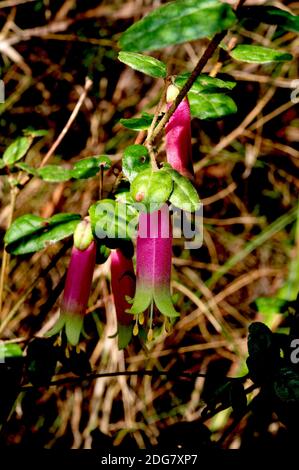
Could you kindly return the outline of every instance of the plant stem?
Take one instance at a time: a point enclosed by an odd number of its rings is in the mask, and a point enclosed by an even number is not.
[[[4,246],[3,251],[1,270],[0,277],[0,318],[2,314],[3,298],[4,287],[7,269],[8,264],[9,260],[9,255],[7,251],[6,250],[6,246]],[[16,198],[18,193],[18,189],[16,187],[12,186],[11,187],[10,196],[11,194],[10,209],[7,224],[7,230],[11,226],[13,218],[14,210],[15,210]]]

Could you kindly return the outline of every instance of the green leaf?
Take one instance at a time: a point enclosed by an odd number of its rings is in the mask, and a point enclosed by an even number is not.
[[[118,323],[118,331],[117,329],[118,335],[118,347],[120,350],[126,348],[130,342],[132,338],[133,328],[133,324],[129,325],[125,325]]]
[[[38,174],[38,173],[37,169],[34,168],[29,165],[25,162],[18,162],[20,163],[16,163],[15,167],[16,167],[21,170],[24,171],[29,174],[34,175],[32,176],[37,176]]]
[[[165,64],[159,60],[153,57],[137,53],[131,52],[126,52],[120,51],[118,57],[118,59],[135,70],[143,73],[155,78],[165,78],[167,73]]]
[[[150,160],[149,156],[148,151],[143,145],[136,145],[138,144],[129,146],[125,149],[122,161],[122,169],[124,174],[131,183],[139,173],[144,170],[150,168]]]
[[[48,130],[37,130],[29,128],[23,131],[23,133],[25,136],[29,136],[34,138],[35,137],[42,137],[48,134]]]
[[[251,18],[255,20],[269,24],[277,25],[286,31],[299,32],[299,16],[293,14],[285,10],[280,9],[272,6],[265,6],[261,6],[243,7],[238,12],[238,16],[240,19],[247,18]]]
[[[2,160],[4,159],[0,159],[0,169],[4,168],[6,165],[4,161]]]
[[[12,165],[24,157],[28,151],[32,143],[32,138],[30,137],[19,137],[6,149],[3,155],[3,160],[6,165]]]
[[[176,207],[183,210],[190,212],[194,212],[199,208],[200,204],[200,200],[197,192],[190,180],[183,176],[174,169],[164,168],[171,177],[173,181],[173,190],[169,199],[170,202]]]
[[[44,181],[53,183],[54,182],[61,182],[70,180],[72,178],[72,174],[71,170],[62,167],[58,165],[47,165],[37,170],[38,176],[40,176]]]
[[[196,79],[190,90],[191,91],[199,93],[203,91],[208,92],[214,91],[220,89],[232,90],[236,86],[236,82],[230,81],[225,81],[215,77],[211,77],[205,74],[200,74]],[[176,76],[175,81],[175,85],[181,88],[184,86],[191,74],[188,72]]]
[[[292,60],[293,56],[286,52],[279,51],[265,47],[252,45],[239,45],[230,52],[231,57],[239,61],[251,63],[266,63],[275,62],[288,61]]]
[[[76,179],[86,179],[95,176],[99,171],[101,166],[105,170],[111,167],[111,161],[109,157],[105,155],[101,155],[99,156],[94,156],[85,158],[75,163],[73,168],[70,172],[71,176]]]
[[[108,199],[104,199],[92,205],[89,209],[89,213],[91,222],[92,230],[96,238],[109,247],[114,248],[120,244],[119,240],[130,240],[135,234],[138,217],[137,211],[126,204],[124,204]],[[136,224],[131,222],[136,218]]]
[[[146,113],[142,113],[142,117],[137,118],[121,119],[120,118],[120,123],[125,127],[132,130],[136,131],[145,130],[149,129],[153,119],[153,115],[151,114]]]
[[[259,312],[266,314],[280,313],[283,308],[286,304],[287,302],[286,300],[274,297],[260,297],[255,300],[255,302],[257,306]]]
[[[20,255],[38,251],[49,245],[68,237],[73,234],[74,231],[81,218],[79,214],[68,214],[60,213],[48,219],[44,219],[38,216],[28,214],[20,217],[15,220],[5,235],[4,240],[7,245],[7,251],[15,255]]]
[[[201,119],[213,119],[222,118],[233,113],[237,112],[237,107],[235,102],[228,96],[222,93],[199,93],[189,92],[188,97],[192,116]]]
[[[144,205],[147,211],[151,212],[160,208],[168,199],[173,189],[173,183],[171,175],[164,170],[154,171],[150,168],[139,173],[132,182],[130,191],[134,200]]]
[[[235,21],[235,16],[230,6],[217,0],[178,0],[166,4],[153,11],[129,28],[121,35],[120,41],[120,47],[126,51],[139,51],[159,49],[171,45],[184,43],[184,42],[211,36],[230,27]]]
[[[2,343],[4,342],[0,343],[0,361],[4,362],[7,358],[18,357],[22,357],[23,353],[23,352],[19,345],[15,343]]]
[[[299,403],[299,374],[290,368],[284,367],[279,370],[279,372],[277,375],[273,384],[274,392],[276,396],[280,400],[284,402],[291,403]]]

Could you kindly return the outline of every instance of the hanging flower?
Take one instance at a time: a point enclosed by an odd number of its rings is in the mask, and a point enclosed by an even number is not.
[[[140,213],[138,231],[136,245],[136,274],[137,278],[136,287],[136,292],[133,303],[128,312],[136,315],[136,320],[147,309],[151,306],[150,333],[152,330],[152,326],[153,302],[162,314],[167,317],[176,317],[180,315],[175,311],[172,301],[170,291],[172,248],[172,230],[168,206],[165,204],[162,208],[151,213]],[[138,334],[138,325],[133,333]]]
[[[75,347],[78,343],[80,338],[80,334],[83,327],[83,321],[89,298],[96,259],[96,245],[93,238],[89,221],[83,220],[77,227],[74,236],[74,245],[72,249],[70,261],[67,273],[64,291],[60,311],[60,316],[56,324],[48,334],[48,336],[56,334],[64,328],[68,342]]]
[[[128,301],[128,297],[133,298],[135,291],[135,276],[132,259],[125,256],[123,252],[119,249],[111,250],[110,260],[111,258],[111,284],[114,301],[116,312],[118,327],[118,345],[121,350],[130,342],[132,335],[132,318],[126,311],[130,308],[130,304]]]
[[[189,102],[187,97],[185,97],[174,112],[166,126],[166,150],[167,160],[175,170],[192,180],[194,179],[194,172],[192,162],[191,131],[191,118]],[[169,85],[167,92],[167,97],[168,109],[180,91],[178,89],[175,85]]]

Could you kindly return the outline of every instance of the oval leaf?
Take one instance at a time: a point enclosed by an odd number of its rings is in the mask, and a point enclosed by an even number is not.
[[[120,119],[120,123],[125,127],[132,130],[136,131],[145,130],[149,129],[153,119],[153,115],[151,114],[146,113],[142,113],[142,117],[138,118]]]
[[[48,219],[44,219],[38,216],[28,214],[18,218],[13,223],[10,228],[6,233],[4,240],[7,245],[6,250],[15,255],[20,255],[38,251],[49,245],[68,237],[72,235],[77,225],[81,219],[80,215],[76,214],[66,214],[60,213]]]
[[[109,157],[105,155],[100,156],[96,156],[85,158],[75,163],[73,168],[70,172],[71,176],[76,179],[86,179],[95,176],[99,172],[101,165],[105,171],[111,166],[111,161]]]
[[[266,47],[251,45],[239,45],[231,51],[230,54],[235,60],[251,63],[266,63],[275,62],[288,61],[292,60],[293,56],[287,52],[283,52],[272,49]]]
[[[132,52],[125,52],[121,51],[123,52],[119,52],[118,59],[135,70],[156,78],[165,78],[167,73],[165,64],[159,60],[153,57]]]
[[[24,157],[28,151],[32,143],[32,138],[28,136],[24,136],[26,137],[20,137],[15,140],[5,151],[3,155],[3,160],[6,165],[12,165]]]
[[[236,86],[236,82],[230,81],[225,81],[215,77],[211,77],[205,74],[200,74],[196,79],[190,90],[198,93],[204,91],[211,91],[219,89],[223,89],[232,90]],[[175,84],[180,88],[184,86],[191,74],[187,72],[177,76],[175,79]]]
[[[124,154],[122,161],[122,169],[124,174],[131,183],[139,173],[144,170],[150,168],[150,160],[147,149],[142,145],[136,145],[138,144],[129,146],[125,149]]]
[[[136,201],[143,204],[146,211],[151,212],[160,208],[168,199],[173,189],[173,183],[172,178],[169,173],[164,170],[154,171],[150,168],[139,173],[132,183],[130,191],[133,198]]]
[[[230,6],[217,0],[180,0],[168,3],[150,13],[138,22],[134,24],[121,35],[120,41],[120,45],[123,50],[130,51],[139,51],[159,49],[174,44],[179,44],[184,42],[214,35],[214,34],[230,27],[235,21],[235,16]]]
[[[44,181],[49,182],[61,182],[70,180],[72,176],[71,170],[62,167],[58,165],[49,165],[41,168],[37,170],[38,176],[40,176]]]
[[[173,183],[173,190],[169,199],[170,202],[176,207],[185,211],[193,212],[199,209],[200,205],[200,200],[197,192],[190,180],[185,177],[173,169],[166,169],[167,173],[172,177]]]
[[[247,18],[258,20],[258,22],[263,22],[267,24],[271,24],[279,26],[286,31],[299,32],[299,16],[293,14],[285,10],[280,9],[273,6],[264,6],[263,5],[259,6],[245,7],[238,9],[238,16],[240,19]]]
[[[233,113],[237,112],[237,107],[235,103],[232,98],[222,93],[199,93],[189,92],[188,97],[192,116],[201,119],[213,119],[222,118]]]

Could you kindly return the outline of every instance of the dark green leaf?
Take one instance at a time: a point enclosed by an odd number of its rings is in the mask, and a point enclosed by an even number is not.
[[[293,56],[287,52],[283,52],[272,49],[266,47],[251,45],[239,45],[231,51],[230,54],[235,60],[251,63],[268,63],[273,62],[288,61],[292,60]]]
[[[173,183],[171,175],[165,170],[154,171],[150,168],[139,173],[132,182],[130,191],[133,198],[136,201],[143,204],[147,211],[151,212],[160,208],[168,199],[173,189]]]
[[[131,145],[125,149],[122,161],[122,169],[124,174],[131,183],[139,173],[144,170],[150,168],[150,160],[147,149],[142,145]]]
[[[6,233],[4,240],[7,245],[6,250],[15,255],[20,255],[39,251],[47,246],[72,235],[81,218],[80,215],[74,214],[65,214],[58,214],[48,219],[44,219],[34,215],[28,214],[20,217],[14,221],[10,228]]]
[[[244,7],[238,11],[238,16],[240,19],[247,18],[251,18],[255,20],[269,24],[277,25],[286,31],[299,32],[299,16],[292,14],[288,11],[277,8],[273,6],[266,6],[262,5],[260,6]]]
[[[27,130],[26,128],[23,132],[25,136],[38,137],[42,137],[48,134],[48,131],[46,130],[37,130],[29,128]]]
[[[23,352],[19,345],[15,343],[0,343],[0,362],[4,362],[9,358],[18,357],[22,357],[23,353]]]
[[[120,350],[126,348],[130,342],[132,338],[133,328],[133,324],[129,325],[123,325],[119,323],[118,326],[118,347]]]
[[[125,127],[127,128],[135,131],[146,130],[150,127],[151,124],[153,119],[153,115],[151,114],[146,113],[142,113],[142,117],[138,118],[120,119],[120,123]]]
[[[120,39],[120,45],[123,50],[130,51],[139,51],[159,49],[174,44],[179,44],[188,41],[211,36],[230,27],[235,21],[235,16],[230,6],[217,0],[178,0],[166,4],[155,10],[133,25],[123,33]]]
[[[242,416],[246,410],[247,406],[247,399],[243,384],[238,380],[233,380],[232,382],[231,380],[230,399],[231,405],[235,416]]]
[[[287,304],[286,300],[277,298],[275,297],[260,297],[255,300],[255,302],[257,306],[258,311],[267,314],[280,313],[282,308]]]
[[[76,179],[86,179],[95,176],[99,171],[101,166],[106,171],[111,165],[111,161],[109,157],[105,155],[101,155],[99,156],[94,156],[83,159],[75,163],[73,168],[70,172],[71,176]]]
[[[200,205],[200,200],[197,192],[190,180],[183,176],[174,169],[170,169],[165,167],[165,171],[169,173],[173,181],[173,190],[169,199],[169,200],[174,206],[178,208],[189,212],[193,212],[199,209]]]
[[[23,158],[27,153],[32,143],[32,138],[30,137],[19,137],[6,149],[3,155],[3,160],[6,165],[12,165],[16,162]]]
[[[53,340],[44,338],[36,338],[30,342],[28,346],[26,358],[27,372],[30,382],[34,385],[40,386],[44,385],[48,385],[51,380],[52,376],[54,375],[58,356],[57,352],[57,348],[53,347]]]
[[[214,91],[218,89],[222,89],[231,90],[236,86],[236,82],[230,81],[225,81],[218,78],[212,77],[204,74],[200,74],[196,79],[190,90],[198,93],[203,91],[208,92]],[[183,87],[187,81],[190,76],[190,72],[186,72],[177,76],[175,79],[175,84],[179,87]]]
[[[121,51],[118,56],[119,60],[134,69],[155,78],[166,78],[166,65],[159,60],[153,57],[137,53],[131,52],[125,52]]]
[[[0,159],[0,169],[4,168],[6,165],[4,161],[2,160],[4,159]]]
[[[299,402],[299,374],[290,368],[284,367],[279,370],[279,372],[275,378],[273,385],[275,395],[280,400],[284,402],[290,403],[294,403]]]
[[[25,162],[18,162],[20,163],[16,163],[15,166],[16,167],[21,170],[24,171],[29,174],[34,175],[32,176],[36,176],[38,175],[38,171],[34,168],[29,165]]]
[[[189,92],[188,97],[192,116],[201,119],[211,119],[222,118],[233,113],[237,112],[237,107],[235,102],[228,96],[222,93],[199,93]]]
[[[41,168],[37,170],[38,176],[39,176],[45,181],[53,183],[56,182],[61,182],[70,180],[72,177],[72,171],[68,169],[62,167],[58,165],[49,165]]]

